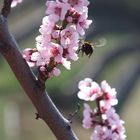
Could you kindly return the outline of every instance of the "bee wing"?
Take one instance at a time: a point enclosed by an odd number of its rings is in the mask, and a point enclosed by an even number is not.
[[[94,46],[97,47],[103,47],[107,44],[107,40],[104,38],[99,38],[98,40],[94,42]]]

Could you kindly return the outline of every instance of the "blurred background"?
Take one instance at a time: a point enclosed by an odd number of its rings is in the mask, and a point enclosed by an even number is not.
[[[77,99],[76,94],[78,90],[77,85],[79,80],[81,80],[86,77],[90,77],[99,82],[105,79],[109,82],[111,86],[116,88],[118,92],[119,105],[116,108],[120,115],[125,122],[127,140],[136,140],[140,139],[140,108],[139,110],[140,102],[140,0],[119,0],[115,1],[111,0],[91,0],[91,4],[89,8],[89,15],[90,19],[93,19],[93,24],[87,32],[86,40],[94,43],[105,44],[104,47],[95,48],[94,53],[90,58],[86,57],[80,57],[79,61],[72,63],[72,70],[68,71],[62,68],[62,73],[59,77],[55,77],[47,81],[46,84],[47,90],[52,99],[66,118],[68,118],[68,114],[76,109],[77,103],[80,102],[82,108],[82,102]],[[17,81],[5,60],[0,55],[0,140],[40,140],[56,140],[52,133],[43,121],[35,120],[35,113],[36,111],[28,98]],[[24,0],[24,2],[13,9],[9,18],[9,25],[12,32],[17,40],[21,49],[35,47],[35,37],[39,34],[38,30],[45,12],[45,0]],[[85,140],[89,139],[92,130],[84,130],[81,125],[82,117],[82,109],[73,121],[72,126],[80,140]],[[2,1],[0,1],[0,7],[2,7]]]

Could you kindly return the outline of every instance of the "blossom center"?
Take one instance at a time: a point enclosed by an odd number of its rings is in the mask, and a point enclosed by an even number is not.
[[[59,54],[60,54],[59,50],[55,47],[56,48],[51,48],[51,53],[52,53],[54,57],[58,55]]]

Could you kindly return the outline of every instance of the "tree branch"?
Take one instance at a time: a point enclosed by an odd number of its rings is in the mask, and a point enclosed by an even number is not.
[[[4,4],[2,9],[1,12],[2,15],[7,18],[11,10],[11,4],[13,0],[4,0]]]
[[[44,86],[38,82],[37,78],[34,75],[31,71],[26,62],[23,58],[18,48],[18,46],[14,38],[10,33],[8,29],[7,19],[6,18],[8,15],[10,11],[8,8],[12,0],[5,0],[4,7],[2,10],[0,17],[0,52],[4,57],[6,59],[15,75],[23,88],[37,110],[38,117],[44,120],[48,125],[58,140],[76,140],[78,139],[72,130],[70,126],[69,121],[64,118],[58,110],[50,98],[45,90]]]

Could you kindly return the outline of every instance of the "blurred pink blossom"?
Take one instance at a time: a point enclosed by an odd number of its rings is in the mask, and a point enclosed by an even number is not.
[[[92,135],[91,136],[91,140],[126,140],[125,129],[123,125],[125,123],[120,118],[113,107],[115,105],[118,103],[116,96],[117,93],[115,89],[110,86],[106,81],[102,81],[100,87],[96,82],[89,78],[85,78],[84,80],[80,81],[78,86],[80,90],[77,95],[78,95],[79,98],[86,101],[95,101],[96,107],[95,105],[94,111],[88,104],[84,104],[83,117],[83,127],[87,129],[93,127],[94,127],[94,130]]]
[[[16,5],[20,3],[24,0],[13,0],[11,4],[11,6],[12,8],[16,6],[18,6]]]

